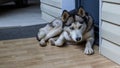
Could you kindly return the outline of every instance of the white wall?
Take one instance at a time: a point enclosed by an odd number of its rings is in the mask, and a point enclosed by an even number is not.
[[[120,0],[113,0],[115,1],[111,0],[103,0],[102,9],[102,23],[100,25],[100,33],[101,31],[100,35],[101,41],[100,45],[101,43],[100,48],[100,53],[111,60],[119,64],[120,64],[120,52],[119,54],[120,50],[120,29],[119,24],[120,26],[120,19],[119,21],[120,17],[120,5],[117,4],[120,4]]]
[[[75,0],[62,0],[62,10],[68,10],[69,11],[75,9]]]

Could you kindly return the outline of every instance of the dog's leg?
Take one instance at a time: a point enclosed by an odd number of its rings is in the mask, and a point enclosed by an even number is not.
[[[55,28],[50,31],[46,36],[44,39],[46,40],[44,41],[48,41],[48,39],[49,39],[60,34],[61,34],[62,30],[62,27],[57,27],[59,28]]]
[[[52,44],[56,46],[63,46],[63,45],[65,41],[64,32],[58,37],[58,39],[56,41],[54,40],[51,41]]]
[[[43,31],[39,31],[37,35],[37,37],[39,41],[46,36],[46,33]]]
[[[39,41],[40,46],[44,47],[45,45],[46,47],[46,41],[45,43],[44,37],[46,36],[46,32],[44,30],[40,30],[38,33],[37,37],[40,42]]]
[[[55,38],[50,38],[49,41],[50,45],[53,45],[54,47],[54,41],[55,41],[59,38],[57,37],[53,37]]]
[[[60,27],[58,28],[54,28],[50,31],[48,33],[45,37],[41,39],[40,44],[42,47],[46,46],[47,44],[48,39],[49,39],[60,34],[62,32],[62,28]]]
[[[94,42],[94,38],[93,37],[89,37],[91,38],[88,38],[86,43],[84,53],[88,55],[90,55],[94,53],[93,48],[92,50],[92,46]]]
[[[40,43],[39,41],[40,45],[40,46],[45,47],[47,44],[44,39],[41,39]]]
[[[45,37],[46,35],[52,28],[50,25],[46,25],[45,27],[39,29],[39,31],[37,35],[37,37],[39,41]]]

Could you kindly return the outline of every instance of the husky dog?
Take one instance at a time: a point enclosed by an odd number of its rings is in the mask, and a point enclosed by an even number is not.
[[[39,29],[39,31],[37,35],[37,39],[42,47],[46,46],[47,45],[47,41],[51,38],[54,38],[56,40],[61,33],[62,33],[64,25],[70,24],[68,23],[64,23],[67,21],[64,19],[60,19],[62,18],[68,15],[62,14],[61,17],[59,17],[54,20],[50,23],[48,24],[44,27]],[[66,17],[66,18],[67,18],[68,17]]]
[[[58,39],[56,40],[53,38],[50,39],[51,44],[55,45],[56,46],[62,46],[65,42],[70,41],[74,41],[72,42],[78,43],[84,41],[86,41],[84,53],[87,54],[93,54],[94,50],[93,52],[92,46],[94,42],[94,33],[93,20],[91,16],[86,13],[84,9],[80,7],[77,12],[76,14],[70,14],[68,11],[64,10],[62,16],[62,20],[65,24],[64,28],[63,26],[63,31],[60,35]]]
[[[55,20],[48,24],[44,27],[39,29],[39,31],[37,35],[37,39],[41,42],[39,42],[42,47],[46,46],[48,44],[46,42],[51,38],[60,34],[61,34],[62,30],[62,26],[63,24],[61,20],[59,19],[55,19]]]

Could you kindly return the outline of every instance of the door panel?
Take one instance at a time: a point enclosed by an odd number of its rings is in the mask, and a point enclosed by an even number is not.
[[[76,0],[75,4],[76,2],[76,9],[80,7],[80,6],[84,6],[83,7],[88,13],[89,14],[93,17],[95,29],[95,39],[96,37],[95,43],[98,44],[99,44],[99,0]]]

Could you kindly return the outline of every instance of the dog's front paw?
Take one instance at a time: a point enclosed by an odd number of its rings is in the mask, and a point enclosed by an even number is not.
[[[94,53],[93,49],[90,47],[86,47],[84,51],[85,54],[90,55]]]
[[[62,47],[64,45],[60,42],[55,42],[55,46],[60,47]]]
[[[55,40],[53,39],[49,39],[49,43],[53,46],[55,46],[55,42],[54,44]]]
[[[43,38],[40,42],[40,46],[43,47],[45,47],[47,44]]]

